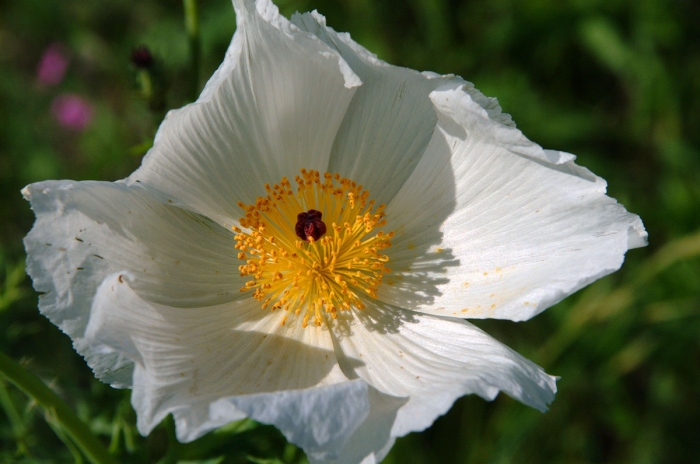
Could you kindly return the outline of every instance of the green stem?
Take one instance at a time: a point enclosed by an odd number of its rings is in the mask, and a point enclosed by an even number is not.
[[[24,442],[26,430],[22,419],[9,394],[4,381],[0,381],[0,404],[4,410],[10,422],[18,449],[18,454],[25,454],[27,450]]]
[[[4,354],[0,352],[0,374],[4,375],[11,382],[33,399],[50,413],[67,433],[74,442],[93,464],[117,464],[115,458],[108,454],[103,445],[84,423],[76,416],[69,406],[39,379]]]
[[[190,62],[191,96],[192,101],[197,99],[199,92],[199,74],[201,50],[200,41],[199,15],[198,10],[197,0],[183,0],[185,20],[185,27],[188,38],[190,53]]]

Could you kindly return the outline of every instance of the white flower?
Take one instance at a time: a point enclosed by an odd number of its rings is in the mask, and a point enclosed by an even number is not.
[[[224,61],[196,103],[168,114],[144,163],[131,177],[117,183],[50,181],[29,185],[24,191],[38,219],[26,239],[28,269],[40,293],[40,311],[66,332],[99,378],[115,386],[132,388],[139,430],[146,435],[170,412],[175,418],[179,440],[188,441],[230,421],[246,417],[277,426],[289,440],[304,448],[312,462],[358,463],[382,460],[398,436],[425,429],[461,395],[475,393],[490,401],[500,391],[543,411],[556,393],[555,378],[460,318],[528,319],[596,279],[621,267],[626,249],[645,245],[647,235],[639,218],[605,195],[606,182],[573,162],[573,155],[544,149],[526,139],[496,104],[458,77],[423,73],[387,65],[345,35],[326,27],[324,18],[315,12],[284,19],[269,0],[233,0],[239,26]]]

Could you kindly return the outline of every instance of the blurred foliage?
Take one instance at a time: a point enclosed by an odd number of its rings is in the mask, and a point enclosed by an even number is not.
[[[489,96],[496,96],[524,133],[545,147],[577,153],[578,161],[609,181],[609,193],[643,219],[650,235],[650,247],[629,252],[622,270],[599,281],[527,323],[484,321],[478,325],[561,378],[557,398],[544,416],[502,395],[491,403],[465,396],[427,431],[401,438],[385,461],[389,463],[482,463],[538,462],[687,463],[700,456],[697,433],[700,428],[700,84],[700,3],[695,0],[400,0],[278,0],[284,14],[318,9],[336,30],[351,32],[353,38],[392,64],[464,76]],[[97,382],[66,336],[37,313],[35,293],[23,273],[24,253],[21,242],[34,218],[19,192],[28,183],[51,178],[116,180],[136,169],[164,113],[140,96],[138,71],[130,64],[131,49],[145,43],[153,53],[164,106],[171,109],[186,103],[189,92],[188,43],[179,0],[61,0],[11,0],[0,4],[0,335],[0,350],[23,363],[67,401],[118,458],[126,462],[287,463],[304,461],[303,453],[287,443],[275,429],[248,421],[230,424],[190,444],[173,443],[171,422],[166,421],[146,439],[138,435],[128,394]],[[0,462],[83,462],[79,453],[49,416],[18,390],[0,379]],[[235,28],[235,17],[227,0],[200,1],[202,84],[221,61]],[[93,122],[83,131],[64,129],[51,114],[51,100],[63,93],[79,94],[93,105]],[[70,53],[66,79],[54,86],[40,85],[36,79],[37,66],[46,47],[58,42]]]

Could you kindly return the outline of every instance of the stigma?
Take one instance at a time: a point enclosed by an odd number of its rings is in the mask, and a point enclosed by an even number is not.
[[[384,275],[392,271],[386,265],[390,258],[381,252],[390,246],[394,232],[383,232],[387,224],[384,212],[385,205],[376,205],[362,186],[337,174],[323,173],[323,179],[318,171],[301,169],[301,176],[296,176],[296,189],[285,176],[275,186],[266,185],[267,196],[256,198],[255,204],[238,204],[246,213],[239,221],[241,227],[233,227],[239,259],[245,263],[238,267],[242,277],[250,278],[242,288],[241,292],[251,292],[263,309],[285,311],[280,324],[286,324],[289,316],[299,317],[304,328],[310,323],[318,327],[337,318],[345,311],[363,310],[366,306],[363,300],[376,297]]]
[[[297,223],[295,227],[296,235],[306,241],[312,240],[316,241],[326,233],[326,226],[322,220],[322,212],[312,209],[307,212],[302,212],[297,215]]]

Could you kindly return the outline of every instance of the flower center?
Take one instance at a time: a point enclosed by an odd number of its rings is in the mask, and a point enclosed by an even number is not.
[[[262,303],[263,309],[282,309],[293,315],[301,315],[303,328],[312,320],[316,326],[321,326],[326,314],[335,319],[340,311],[365,308],[362,298],[366,295],[375,298],[384,274],[391,272],[385,265],[390,259],[379,251],[391,246],[393,232],[385,233],[379,229],[386,225],[383,212],[385,205],[375,206],[375,201],[368,201],[369,193],[355,182],[336,174],[324,173],[322,182],[319,171],[301,169],[301,176],[296,177],[297,188],[295,194],[286,176],[275,186],[266,185],[267,196],[257,198],[254,205],[239,204],[245,211],[245,216],[239,220],[242,228],[234,227],[238,258],[246,262],[239,267],[241,275],[251,277],[240,291],[254,291],[253,297]],[[288,318],[286,314],[281,321],[283,326]],[[332,224],[327,234],[327,223]]]

